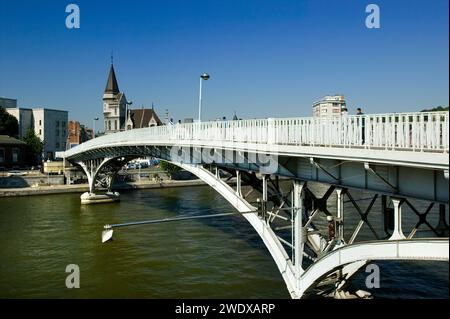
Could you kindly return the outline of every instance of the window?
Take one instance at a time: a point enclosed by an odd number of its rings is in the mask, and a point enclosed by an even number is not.
[[[5,152],[4,148],[1,148],[0,151],[0,163],[4,163],[5,161]]]
[[[113,123],[115,123],[114,127],[116,127],[113,129],[117,130],[117,120],[115,120],[115,122]]]
[[[59,127],[60,123],[59,121],[56,121],[56,127]]]
[[[42,129],[39,129],[39,135],[42,135]]]
[[[111,130],[111,122],[109,119],[108,124],[108,130]]]
[[[59,129],[57,129],[55,130],[55,134],[58,138],[60,134],[60,133]]]
[[[13,148],[12,151],[12,161],[13,163],[17,163],[19,159],[19,149],[17,148]]]
[[[117,107],[115,107],[114,110],[114,115],[117,115]]]
[[[64,121],[62,121],[62,127],[65,127],[66,126],[66,122]]]
[[[59,149],[60,148],[60,144],[61,143],[57,142],[55,144],[56,149]]]
[[[42,120],[39,120],[39,126],[42,126]]]

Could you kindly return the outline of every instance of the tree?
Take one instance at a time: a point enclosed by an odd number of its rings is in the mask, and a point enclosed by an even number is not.
[[[5,109],[0,107],[0,135],[7,135],[15,137],[19,136],[18,135],[19,129],[19,125],[17,119],[6,111]]]
[[[26,147],[26,152],[27,162],[31,165],[39,164],[41,155],[44,147],[44,142],[40,140],[40,138],[36,136],[34,130],[30,128],[27,132],[23,139],[23,141],[27,144]]]
[[[439,107],[435,107],[430,109],[425,109],[420,112],[426,112],[441,111],[449,111],[449,107],[447,106],[448,107],[437,106]]]
[[[168,176],[173,177],[173,173],[174,174],[181,171],[182,170],[180,167],[173,164],[169,162],[165,161],[162,160],[159,165],[160,167]]]

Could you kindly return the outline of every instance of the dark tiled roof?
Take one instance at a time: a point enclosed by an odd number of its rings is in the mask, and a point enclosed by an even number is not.
[[[113,65],[111,64],[110,70],[106,86],[105,91],[105,93],[119,93],[118,83],[117,82]]]
[[[7,135],[0,135],[0,144],[6,145],[4,144],[15,145],[25,145],[26,143],[22,141],[15,138],[11,137]]]
[[[133,123],[133,128],[139,128],[148,127],[151,119],[153,117],[157,123],[158,126],[163,124],[162,123],[158,116],[154,110],[155,109],[149,109],[141,108],[143,109],[138,109],[130,110],[130,117]]]

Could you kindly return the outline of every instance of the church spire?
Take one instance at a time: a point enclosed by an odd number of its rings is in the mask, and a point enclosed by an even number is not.
[[[119,93],[118,83],[117,82],[113,65],[112,56],[111,58],[111,64],[108,78],[106,86],[104,93],[111,93],[115,94]]]

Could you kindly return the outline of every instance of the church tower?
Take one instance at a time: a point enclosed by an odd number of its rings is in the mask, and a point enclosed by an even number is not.
[[[125,129],[126,107],[127,102],[124,93],[119,91],[119,89],[115,73],[114,66],[111,60],[111,64],[105,90],[103,96],[103,104],[104,124],[105,132],[106,134],[118,132]]]

